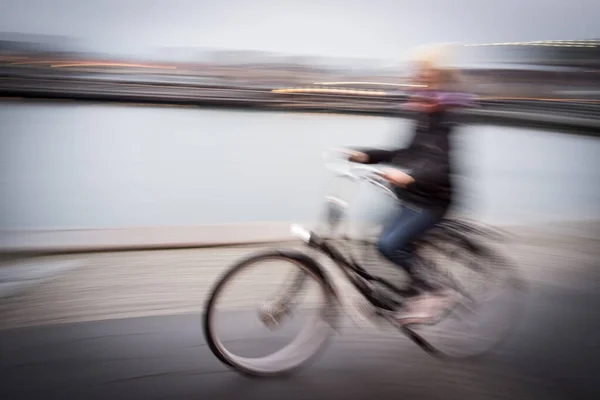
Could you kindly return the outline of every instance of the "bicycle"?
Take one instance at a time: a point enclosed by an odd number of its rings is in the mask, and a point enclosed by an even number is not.
[[[521,307],[517,294],[523,290],[523,283],[517,274],[515,266],[482,239],[500,240],[506,237],[500,231],[460,219],[445,219],[415,244],[418,253],[431,262],[426,271],[459,294],[461,299],[457,306],[430,323],[418,326],[397,324],[392,315],[403,306],[406,295],[406,288],[367,270],[351,251],[361,247],[367,251],[375,249],[372,237],[352,238],[343,227],[349,204],[337,196],[326,196],[326,205],[320,226],[312,231],[296,224],[292,226],[292,233],[304,243],[306,250],[276,249],[263,251],[237,262],[226,271],[213,288],[206,303],[203,316],[204,334],[210,350],[222,362],[233,369],[250,376],[271,376],[290,373],[314,358],[328,342],[332,334],[341,330],[342,310],[347,311],[359,325],[369,324],[379,326],[383,323],[395,327],[428,353],[440,357],[473,357],[487,353],[504,340]],[[237,356],[230,352],[216,334],[215,321],[216,306],[223,291],[236,275],[248,268],[275,260],[281,264],[289,264],[296,269],[271,299],[262,302],[258,308],[258,320],[273,331],[280,329],[284,319],[293,316],[297,308],[296,298],[309,279],[315,282],[319,296],[317,315],[310,318],[299,335],[289,345],[265,357]],[[485,303],[493,289],[508,289],[509,304],[500,318],[497,314],[494,323],[500,323],[487,336],[489,343],[483,348],[459,355],[439,342],[445,339],[473,341],[466,337],[467,329],[481,325],[483,320],[468,322],[470,318],[485,316]],[[381,170],[373,166],[352,164],[344,157],[333,158],[327,153],[326,166],[334,172],[334,177],[357,182],[364,181],[377,188],[396,202],[397,198],[391,186],[381,177]],[[478,274],[478,278],[457,278],[454,267],[445,269],[431,258],[441,255],[450,260],[458,260],[468,273]],[[447,326],[437,333],[426,330],[428,326],[436,326],[449,319],[463,323],[453,339]],[[333,266],[317,261],[318,255],[324,256]],[[467,284],[484,285],[483,289],[466,288]],[[350,248],[345,252],[339,249],[344,245]],[[256,286],[260,280],[252,280]]]

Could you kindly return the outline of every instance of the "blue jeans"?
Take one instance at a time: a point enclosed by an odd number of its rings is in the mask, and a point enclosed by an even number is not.
[[[415,274],[415,267],[418,260],[413,247],[414,241],[423,235],[441,221],[445,213],[441,211],[430,209],[413,209],[403,205],[391,219],[383,231],[378,241],[378,249],[385,258],[404,269],[408,273],[412,280],[412,285],[425,290],[430,290],[434,289],[433,285],[424,281]]]

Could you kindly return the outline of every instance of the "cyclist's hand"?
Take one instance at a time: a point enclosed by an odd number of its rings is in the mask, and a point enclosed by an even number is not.
[[[414,182],[414,180],[411,176],[400,170],[391,168],[383,169],[383,177],[396,186],[405,187]]]
[[[350,161],[358,163],[366,163],[368,160],[368,155],[364,153],[357,151],[346,149],[342,149],[341,151],[342,153],[347,155],[349,160]]]

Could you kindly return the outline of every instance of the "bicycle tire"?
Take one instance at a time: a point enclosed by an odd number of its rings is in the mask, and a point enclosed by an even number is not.
[[[271,377],[291,374],[310,362],[330,340],[334,330],[330,328],[330,331],[312,351],[309,355],[300,361],[285,368],[269,371],[262,369],[253,368],[231,356],[223,347],[215,334],[212,320],[218,295],[232,277],[245,268],[263,261],[276,259],[286,261],[294,264],[312,277],[319,285],[324,294],[325,305],[322,310],[326,312],[322,319],[330,326],[335,326],[337,314],[327,311],[335,309],[337,299],[329,282],[321,267],[311,258],[302,252],[281,250],[273,250],[252,255],[233,264],[215,283],[205,304],[203,316],[203,330],[206,343],[211,351],[223,364],[244,375],[251,377]]]

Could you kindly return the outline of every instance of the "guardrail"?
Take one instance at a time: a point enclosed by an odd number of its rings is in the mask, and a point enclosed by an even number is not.
[[[234,86],[217,82],[213,85],[178,82],[145,82],[121,77],[117,80],[106,77],[100,78],[80,75],[69,78],[59,75],[14,76],[0,75],[0,97],[45,98],[166,104],[197,105],[223,107],[236,107],[291,111],[330,112],[395,116],[410,118],[414,115],[397,107],[404,99],[405,95],[376,91],[360,91],[356,90],[342,91],[275,91],[269,88]],[[456,111],[457,120],[463,123],[509,125],[589,135],[600,136],[600,102],[587,102],[528,100],[504,100],[482,99],[477,109]]]

